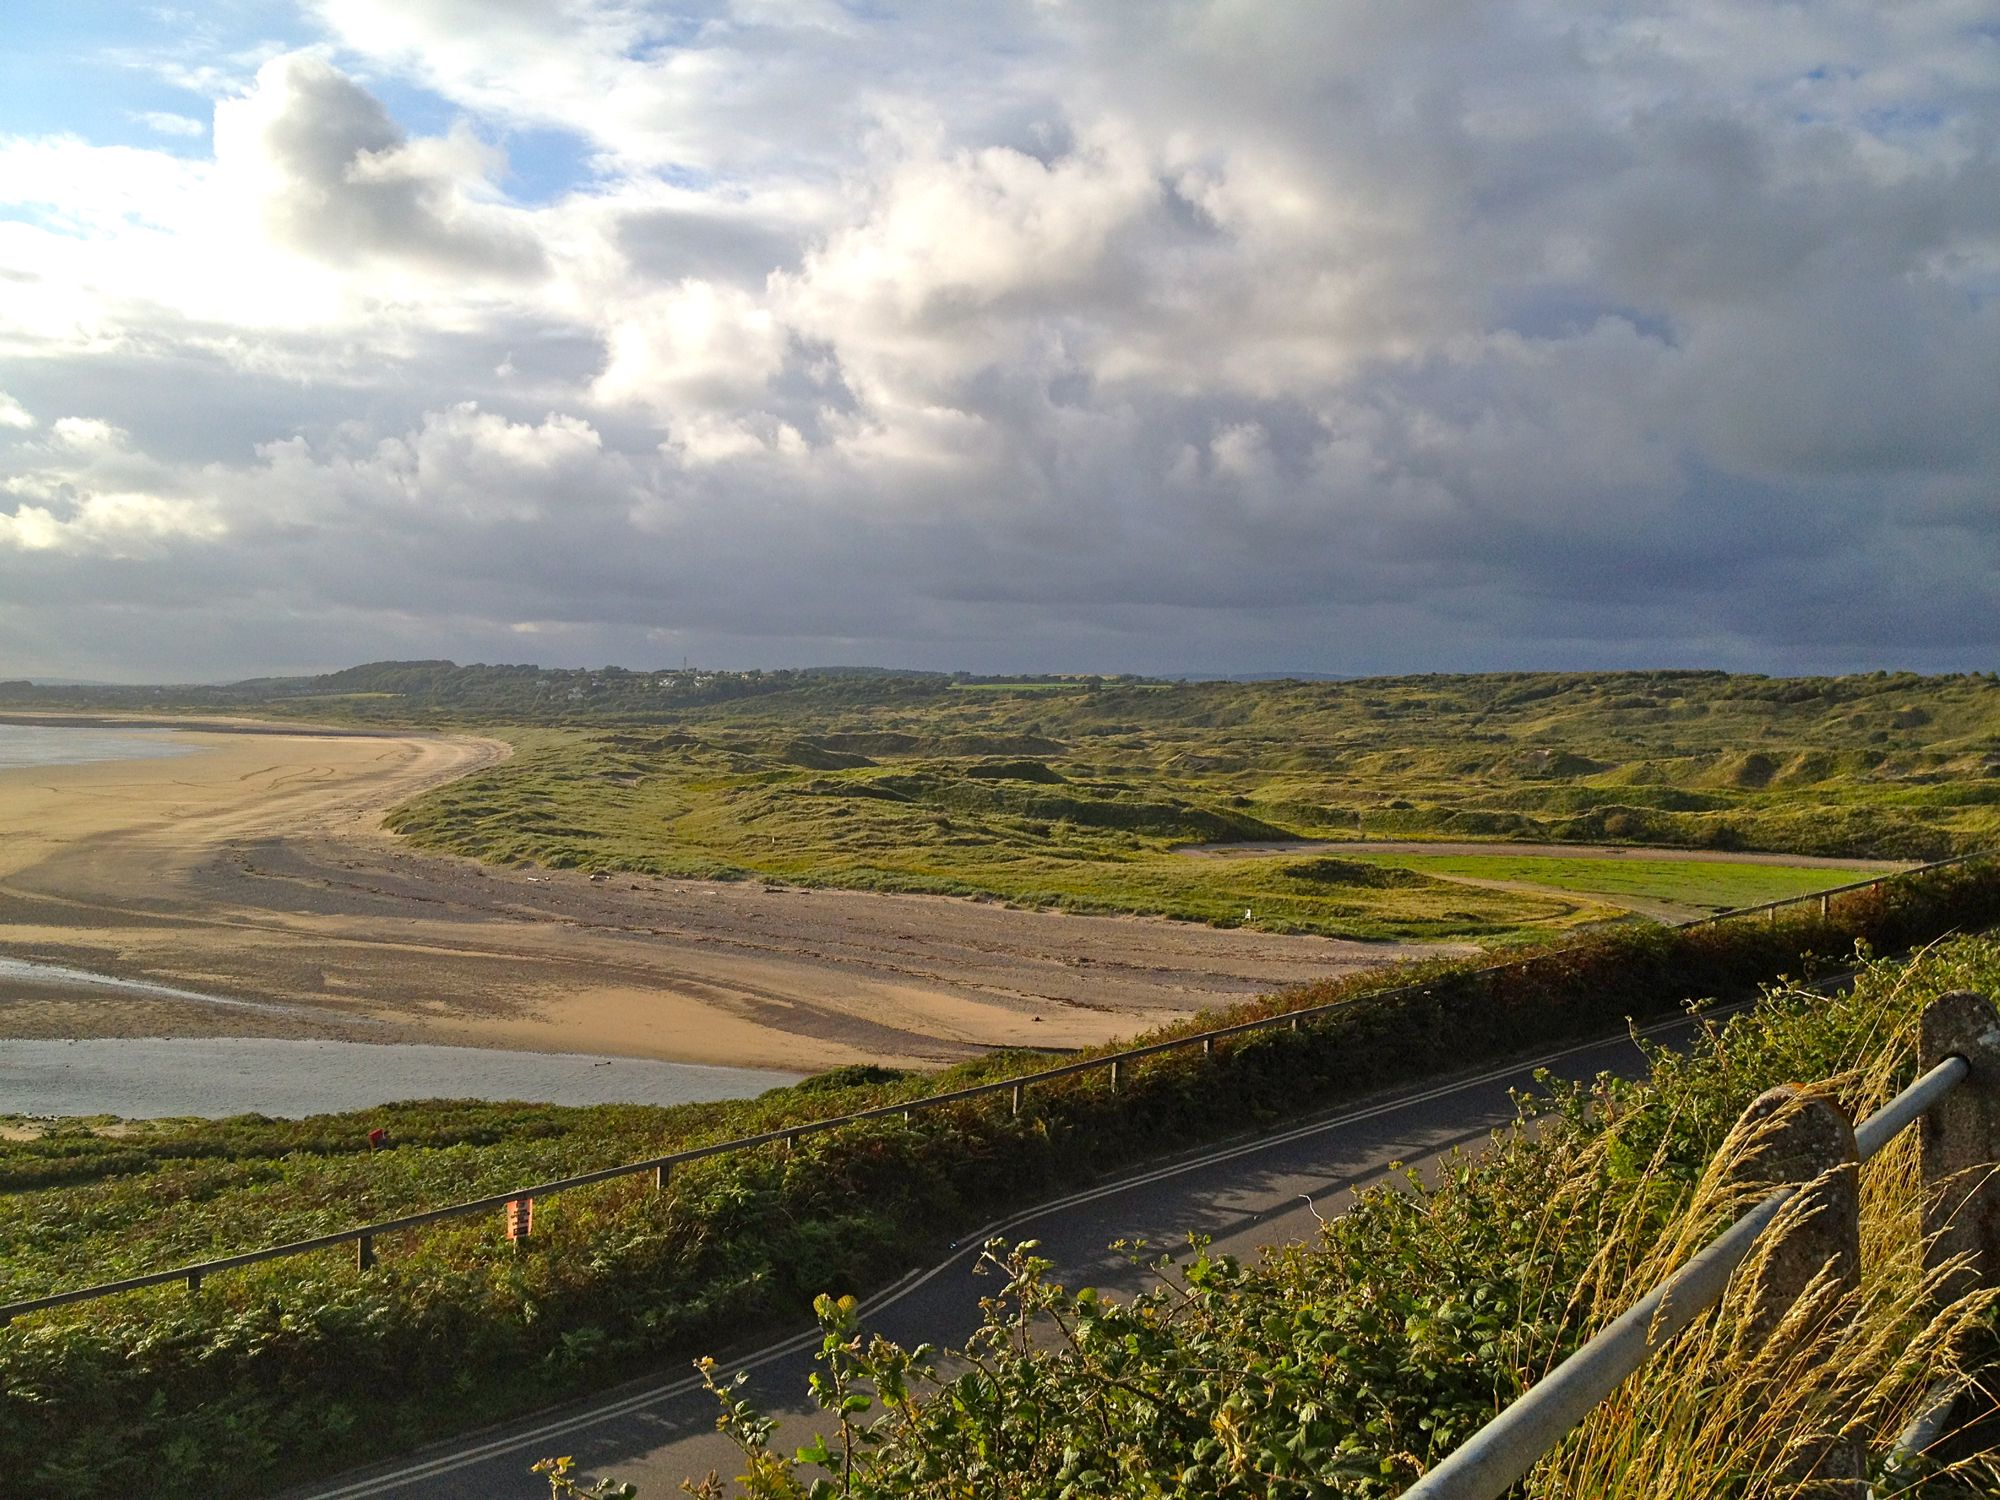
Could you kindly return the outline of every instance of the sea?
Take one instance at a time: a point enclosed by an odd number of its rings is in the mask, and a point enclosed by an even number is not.
[[[254,1038],[116,1038],[0,1041],[0,1113],[35,1117],[109,1115],[132,1119],[192,1116],[218,1118],[247,1113],[294,1118],[414,1099],[445,1098],[566,1104],[632,1103],[665,1105],[745,1098],[798,1081],[794,1073],[573,1054],[524,1052],[427,1045]]]
[[[173,730],[103,728],[91,726],[32,725],[0,723],[0,770],[118,760],[153,759],[189,753],[198,748]]]
[[[443,1046],[254,1038],[0,1039],[0,1116],[222,1117],[253,1112],[283,1118],[357,1109],[402,1099],[442,1097],[572,1104],[622,1103],[673,1104],[742,1098],[797,1081],[791,1073],[573,1054],[513,1052]],[[0,770],[175,756],[199,748],[168,730],[0,724]],[[211,1004],[219,1010],[292,1012],[292,1005],[220,996],[0,955],[0,995],[12,983]]]

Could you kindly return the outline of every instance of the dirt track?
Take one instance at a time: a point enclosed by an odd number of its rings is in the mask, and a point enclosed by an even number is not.
[[[1475,856],[1652,861],[1827,868],[1874,872],[1909,863],[1882,860],[1651,846],[1538,843],[1514,841],[1298,840],[1186,846],[1174,852],[1192,857],[1223,858],[1311,853],[1385,855]],[[1588,899],[1665,922],[1679,922],[1710,915],[1714,908],[1602,890]],[[1490,890],[1574,900],[1578,893],[1521,879],[1502,879],[1429,869],[1432,878]]]
[[[1433,949],[1213,929],[1146,919],[1074,917],[958,900],[621,877],[600,883],[573,873],[506,871],[415,853],[376,829],[382,809],[506,754],[499,741],[446,737],[209,733],[198,756],[0,772],[0,952],[225,996],[305,1007],[306,1015],[21,985],[0,994],[0,1036],[311,1034],[618,1054],[806,1070],[852,1061],[936,1062],[1003,1045],[1078,1047],[1208,1005]]]
[[[1339,854],[1461,856],[1496,855],[1524,857],[1616,859],[1871,870],[1896,867],[1906,861],[1691,848],[1603,844],[1545,843],[1501,840],[1481,841],[1358,840],[1297,840],[1188,845],[1173,852],[1193,857],[1225,858],[1314,853]]]

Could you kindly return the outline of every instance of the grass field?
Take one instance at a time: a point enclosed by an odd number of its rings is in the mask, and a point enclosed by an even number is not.
[[[1528,884],[1589,896],[1627,897],[1711,910],[1749,906],[1803,895],[1888,872],[1886,864],[1871,871],[1825,867],[1722,863],[1706,860],[1549,857],[1535,854],[1451,855],[1372,855],[1358,852],[1345,856],[1357,862],[1410,870],[1434,876]]]
[[[875,758],[799,744],[533,731],[514,733],[516,759],[435,792],[393,814],[390,826],[425,844],[500,862],[693,878],[759,878],[866,889],[979,896],[1079,912],[1129,912],[1215,923],[1369,938],[1500,937],[1607,913],[1576,899],[1486,890],[1434,880],[1419,873],[1312,856],[1205,862],[1172,853],[1178,843],[1270,834],[1257,820],[1122,779],[1065,774],[1039,759],[935,755]]]
[[[1035,693],[1087,691],[1091,685],[1084,682],[1030,682],[956,682],[952,684],[953,690],[959,692],[990,693]]]
[[[190,690],[25,690],[18,707],[239,711],[357,724],[480,728],[517,744],[515,760],[397,810],[392,824],[425,846],[514,863],[973,895],[1079,911],[1141,913],[1351,936],[1496,938],[1617,915],[1595,895],[1700,907],[1741,904],[1841,882],[1846,873],[1670,867],[1676,847],[1917,861],[2000,843],[2000,678],[1893,674],[1793,680],[1697,671],[1411,677],[1330,682],[957,681],[941,674],[561,671],[419,662],[378,664],[323,677]],[[1615,843],[1660,848],[1663,866],[1450,866],[1291,858],[1192,862],[1171,853],[1186,843],[1294,839]],[[1492,890],[1432,877],[1529,881],[1540,891]]]
[[[398,811],[393,825],[423,844],[501,861],[975,895],[1079,911],[1121,911],[1357,937],[1465,937],[1484,941],[1620,915],[1622,899],[1696,910],[1762,902],[1852,880],[1849,872],[1677,862],[1672,847],[1906,859],[1942,856],[2000,835],[2000,685],[1987,678],[1872,677],[1789,682],[1694,672],[1561,677],[1424,678],[1334,683],[794,683],[664,714],[647,726],[501,727],[521,748],[516,760]],[[1524,859],[1501,848],[1460,861],[1282,856],[1195,862],[1172,852],[1195,842],[1392,838],[1660,845],[1659,864]],[[1482,889],[1464,878],[1533,884],[1535,890]]]

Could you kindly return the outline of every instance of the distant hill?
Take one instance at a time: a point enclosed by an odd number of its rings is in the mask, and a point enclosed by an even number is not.
[[[227,684],[101,685],[0,682],[0,708],[165,712],[249,711],[291,717],[390,723],[619,723],[656,721],[684,709],[779,693],[808,693],[821,701],[884,701],[943,692],[951,686],[949,675],[878,668],[829,668],[735,671],[692,669],[637,671],[613,666],[591,669],[544,668],[530,664],[458,664],[448,659],[373,662],[314,676],[254,678]]]
[[[1247,683],[1277,681],[1323,682],[1360,680],[1357,674],[1347,674],[1300,671],[1274,671],[1270,672],[1236,673],[1228,674],[1210,680]]]

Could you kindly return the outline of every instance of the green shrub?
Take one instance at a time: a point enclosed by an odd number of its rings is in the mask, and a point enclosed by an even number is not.
[[[338,1251],[265,1263],[210,1279],[197,1297],[173,1286],[24,1316],[0,1333],[0,1470],[23,1500],[101,1496],[224,1497],[360,1458],[597,1384],[756,1326],[800,1317],[819,1291],[859,1291],[892,1278],[998,1211],[1165,1150],[1493,1059],[1673,1012],[1686,997],[1725,994],[1864,945],[1888,952],[2000,921],[2000,881],[1982,864],[1930,872],[1782,915],[1689,928],[1621,927],[1504,963],[1438,962],[1415,970],[1416,983],[1384,991],[1381,975],[1362,975],[1273,996],[1155,1033],[1160,1037],[1324,1003],[1335,1008],[1302,1029],[1272,1028],[1219,1046],[1210,1060],[1193,1048],[1128,1065],[1115,1094],[1099,1072],[1032,1087],[1017,1119],[1004,1094],[809,1137],[797,1144],[706,1159],[677,1170],[669,1193],[630,1177],[542,1201],[528,1253],[511,1255],[494,1221],[455,1220],[379,1243],[380,1267],[364,1276]],[[153,1218],[172,1184],[170,1228],[197,1237],[205,1255],[268,1243],[281,1199],[297,1232],[328,1232],[362,1217],[478,1196],[567,1171],[1020,1073],[1022,1058],[998,1056],[929,1080],[877,1081],[830,1092],[790,1089],[739,1105],[667,1113],[438,1105],[427,1145],[366,1156],[362,1116],[299,1122],[224,1122],[220,1155],[195,1150],[196,1132],[163,1130],[125,1142],[24,1152],[23,1184],[0,1200],[0,1267],[18,1268],[29,1227],[50,1241],[44,1273],[95,1214]],[[391,1135],[418,1137],[432,1111],[406,1107]],[[366,1165],[367,1204],[353,1201],[354,1162]],[[62,1261],[62,1275],[89,1280],[98,1269]]]
[[[1252,1268],[1205,1250],[1158,1263],[1160,1286],[1123,1304],[1051,1283],[1031,1247],[990,1246],[985,1266],[1000,1282],[962,1356],[863,1338],[850,1300],[824,1297],[815,1307],[825,1333],[815,1385],[826,1433],[792,1457],[770,1451],[760,1417],[704,1362],[728,1431],[746,1451],[744,1496],[775,1500],[839,1493],[865,1500],[919,1500],[1001,1492],[1025,1500],[1324,1500],[1392,1497],[1660,1279],[1744,1205],[1719,1156],[1744,1106],[1769,1086],[1815,1079],[1859,1118],[1914,1077],[1917,1020],[1925,1001],[1951,988],[2000,992],[2000,945],[1970,940],[1905,964],[1869,964],[1846,995],[1787,987],[1702,1036],[1689,1056],[1657,1055],[1651,1080],[1567,1088],[1483,1159],[1452,1158],[1430,1186],[1417,1177],[1364,1194],[1313,1243],[1280,1247]],[[1879,1460],[1938,1379],[1993,1359],[1994,1292],[1977,1292],[1937,1310],[1914,1243],[1920,1188],[1909,1131],[1868,1167],[1862,1200],[1865,1284],[1854,1294],[1819,1293],[1821,1317],[1770,1343],[1741,1337],[1741,1299],[1706,1315],[1559,1443],[1515,1493],[1541,1500],[1706,1500],[1743,1494],[1746,1475],[1767,1480],[1790,1442],[1839,1422]],[[1921,1494],[1994,1494],[2000,1473],[1991,1448],[1961,1461],[1950,1484]]]

